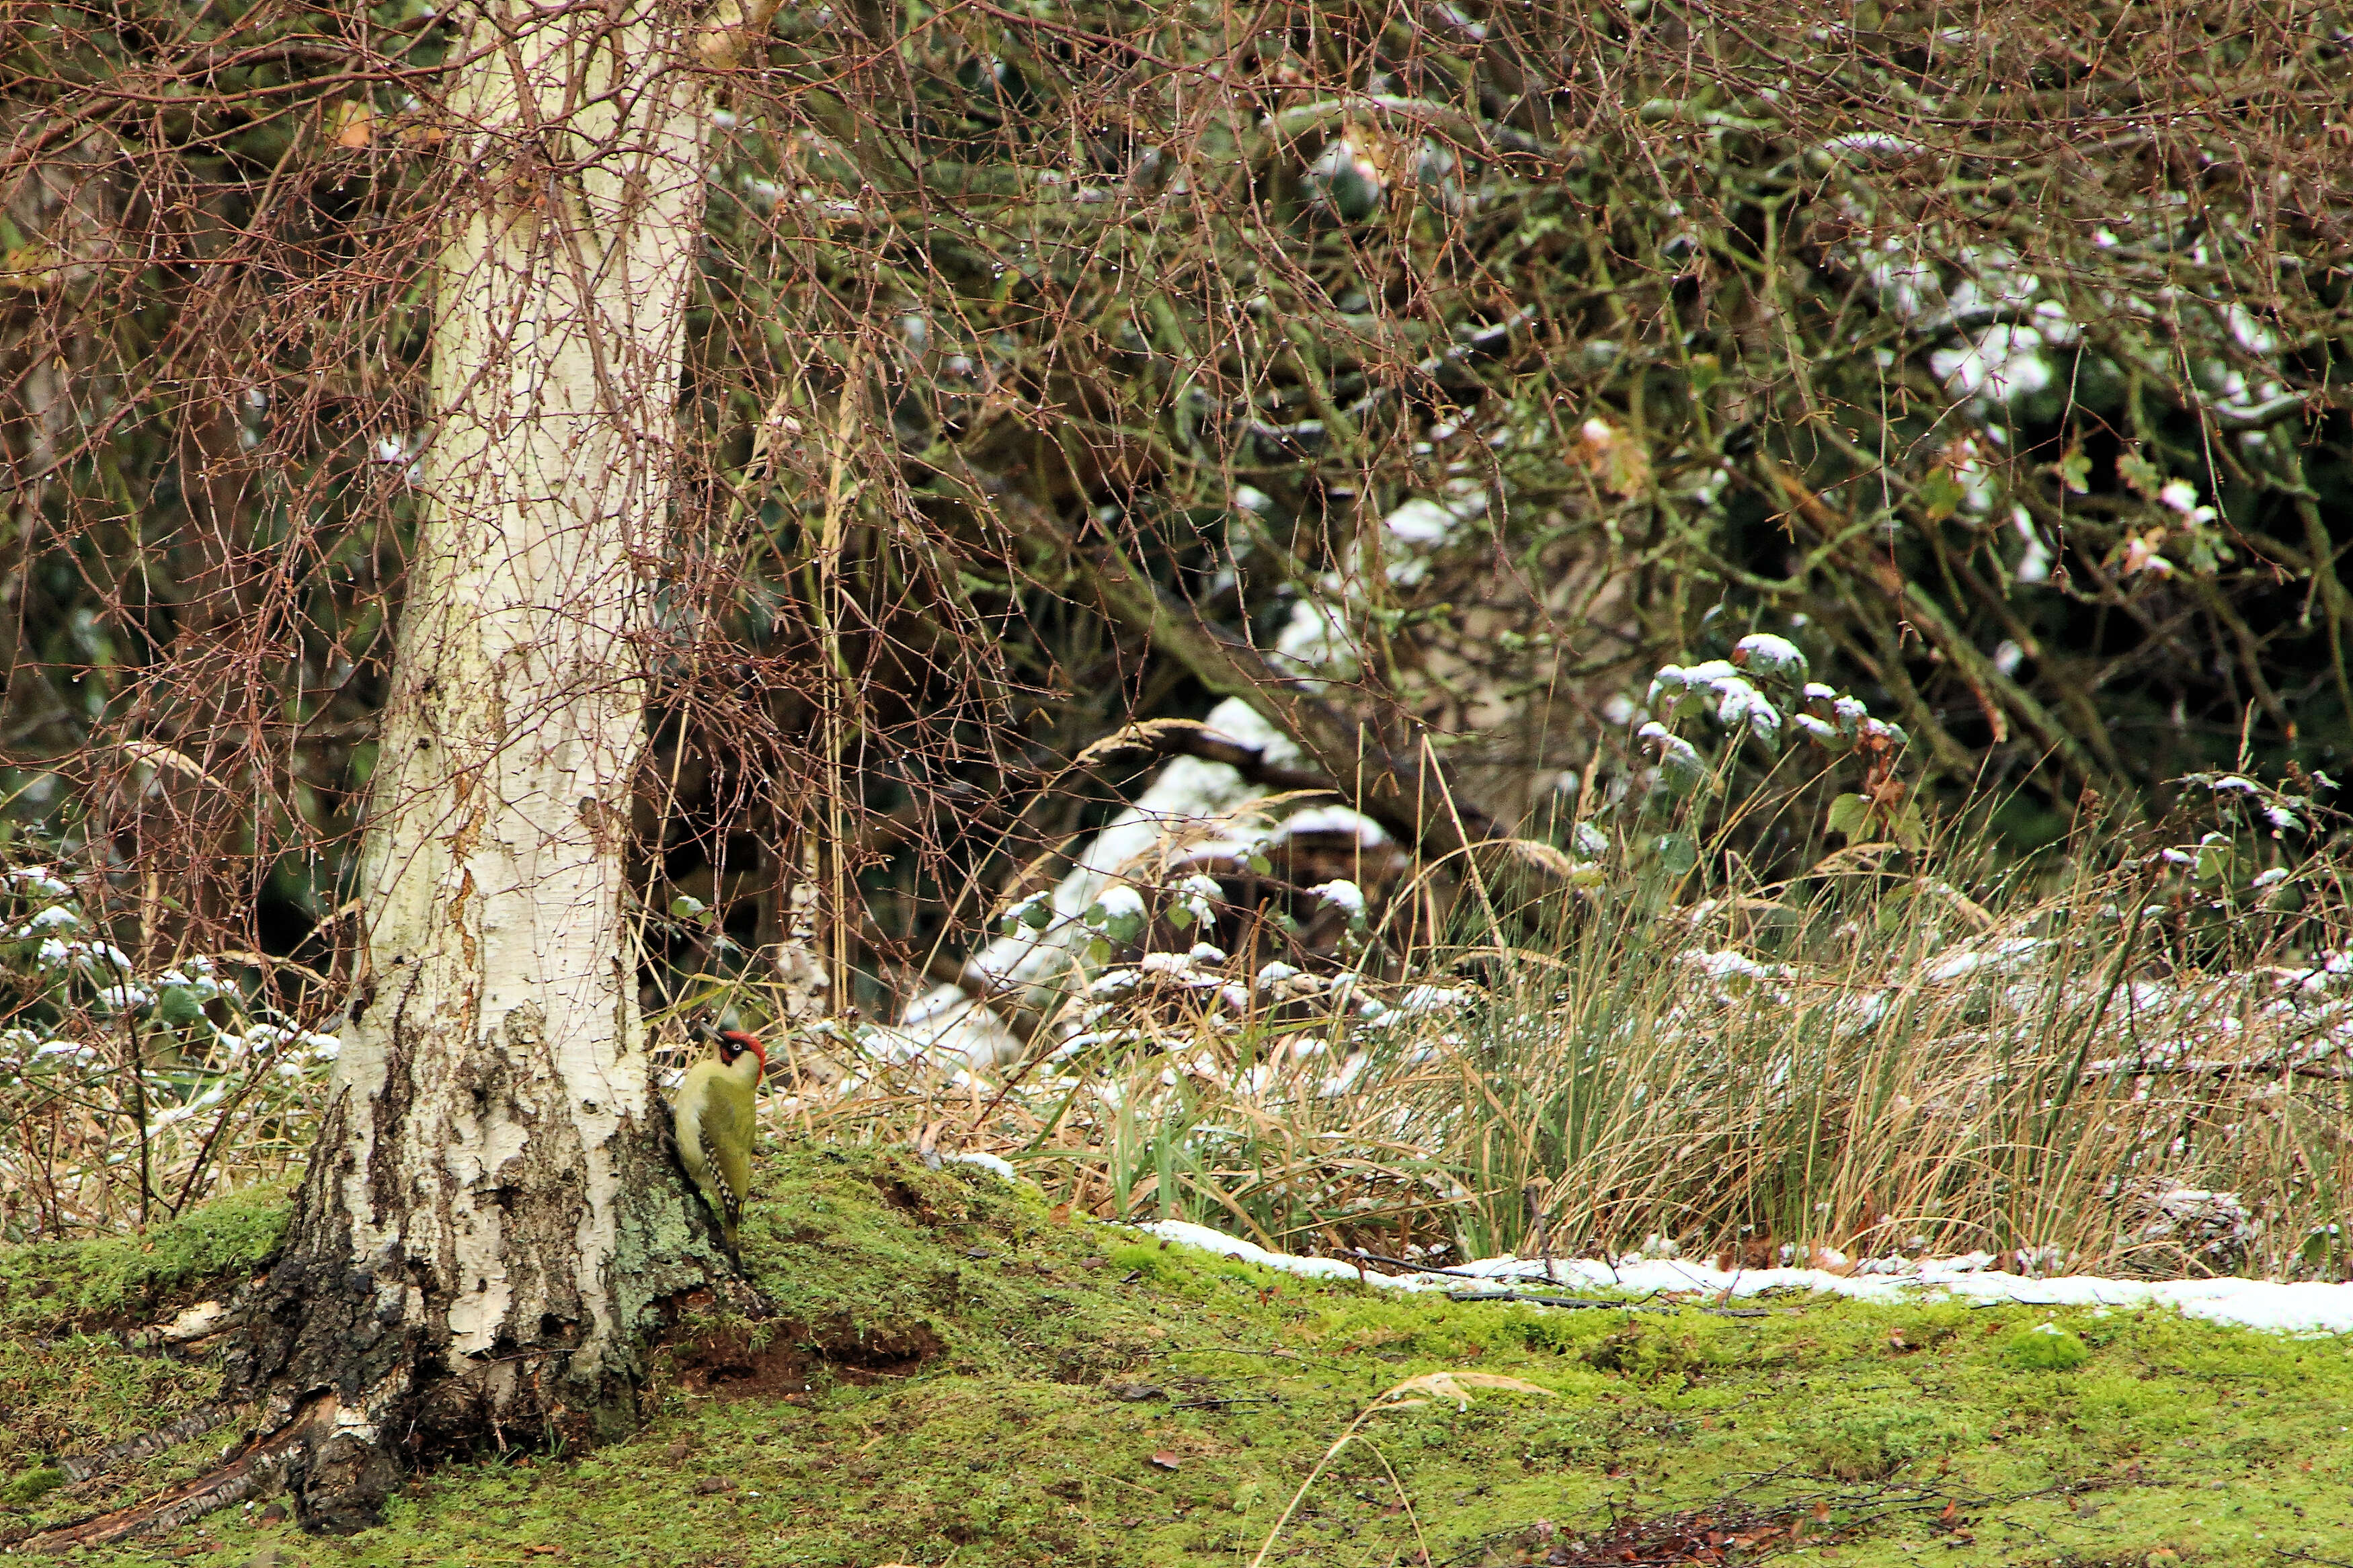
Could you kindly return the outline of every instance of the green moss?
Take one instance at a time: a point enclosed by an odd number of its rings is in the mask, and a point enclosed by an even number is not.
[[[1668,1332],[1630,1315],[1625,1326],[1606,1334],[1581,1349],[1581,1360],[1601,1371],[1623,1373],[1646,1383],[1667,1377],[1690,1382],[1708,1365],[1708,1356],[1690,1331]]]
[[[1470,1303],[1305,1281],[1053,1215],[1034,1193],[964,1166],[932,1172],[906,1156],[796,1148],[765,1156],[744,1245],[773,1314],[751,1324],[710,1320],[656,1360],[670,1370],[636,1438],[566,1458],[515,1453],[424,1477],[396,1503],[385,1527],[343,1542],[276,1535],[290,1559],[320,1568],[621,1561],[651,1564],[1100,1564],[1150,1568],[1248,1562],[1330,1442],[1386,1390],[1432,1371],[1492,1373],[1551,1393],[1480,1387],[1381,1410],[1317,1481],[1276,1547],[1276,1562],[1409,1562],[1418,1521],[1436,1562],[1540,1561],[1562,1542],[1686,1510],[1796,1510],[1820,1535],[1848,1528],[1839,1563],[2049,1564],[2262,1563],[2277,1548],[2325,1556],[2353,1533],[2353,1353],[2343,1340],[2282,1340],[2151,1313],[1800,1300],[1757,1320]],[[41,1419],[117,1436],[210,1376],[87,1337],[36,1352],[34,1337],[0,1338],[0,1426]],[[222,1514],[167,1539],[94,1557],[243,1564],[273,1537],[248,1514]],[[77,1488],[0,1508],[0,1540],[29,1521],[91,1510],[205,1462],[201,1442],[107,1490]],[[2072,1368],[2021,1365],[2019,1342],[2073,1342]],[[739,1377],[691,1381],[722,1341]],[[19,1446],[18,1468],[58,1448]]]
[[[2091,1352],[2081,1338],[2053,1322],[2046,1322],[2011,1336],[2007,1344],[2007,1355],[2011,1364],[2031,1370],[2073,1372],[2089,1361]]]
[[[87,1242],[0,1246],[0,1330],[25,1331],[62,1324],[121,1319],[148,1313],[178,1289],[223,1276],[257,1271],[271,1258],[282,1241],[289,1213],[288,1182],[241,1189],[178,1217],[151,1226],[142,1234]]]
[[[1890,1480],[1918,1461],[1944,1456],[1975,1436],[1966,1424],[1936,1407],[1904,1403],[1882,1408],[1843,1411],[1815,1422],[1800,1424],[1796,1436],[1810,1472],[1825,1479],[1849,1482]]]
[[[0,1475],[11,1478],[0,1489],[0,1542],[19,1530],[88,1514],[97,1504],[47,1479],[60,1475],[53,1462],[65,1456],[91,1452],[125,1436],[161,1427],[195,1412],[218,1387],[217,1371],[163,1355],[132,1353],[116,1335],[69,1333],[52,1338],[0,1331]],[[191,1475],[218,1453],[219,1441],[198,1438],[132,1466],[109,1479],[100,1496],[110,1498]]]
[[[1152,1244],[1130,1244],[1112,1247],[1108,1254],[1110,1264],[1124,1271],[1138,1272],[1155,1280],[1175,1278],[1181,1272],[1169,1264],[1169,1249],[1163,1246]]]

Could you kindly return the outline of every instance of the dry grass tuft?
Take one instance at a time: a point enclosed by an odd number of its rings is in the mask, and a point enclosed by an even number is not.
[[[2026,1269],[2345,1276],[2349,1256],[2337,1225],[2353,1182],[2353,983],[2340,872],[2326,859],[2238,889],[2158,850],[2040,884],[2017,875],[1970,898],[1940,873],[1899,873],[1884,847],[1831,857],[1805,879],[1676,906],[1608,889],[1567,914],[1497,924],[1419,964],[1422,982],[1326,977],[1309,1008],[1238,973],[1221,989],[1145,973],[1114,1009],[1085,1009],[1052,1059],[999,1076],[865,1060],[839,1086],[780,1098],[779,1119],[832,1137],[928,1137],[1002,1154],[1062,1200],[1103,1216],[1188,1218],[1293,1251],[1366,1250],[1416,1261],[1496,1253],[1673,1251],[1765,1263],[1990,1251]]]

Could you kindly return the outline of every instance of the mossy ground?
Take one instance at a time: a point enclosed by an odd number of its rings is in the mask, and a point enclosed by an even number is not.
[[[1368,1403],[1409,1376],[1447,1369],[1500,1374],[1553,1390],[1552,1397],[1489,1388],[1382,1411],[1332,1464],[1278,1539],[1270,1562],[1375,1564],[1418,1561],[1417,1525],[1435,1563],[1603,1561],[1664,1561],[1726,1534],[1728,1559],[1971,1564],[2217,1563],[2353,1556],[2353,1342],[2271,1338],[2149,1314],[1931,1305],[1894,1309],[1799,1298],[1761,1319],[1493,1306],[1312,1284],[1055,1215],[1034,1194],[968,1167],[929,1172],[905,1157],[813,1149],[774,1152],[744,1242],[773,1319],[681,1323],[641,1434],[583,1455],[512,1448],[419,1479],[377,1529],[346,1540],[310,1539],[248,1509],[88,1556],[121,1563],[516,1564],[1247,1563],[1315,1460]],[[277,1235],[273,1196],[206,1213],[142,1241],[0,1255],[0,1542],[100,1510],[204,1466],[219,1442],[200,1437],[122,1473],[63,1486],[49,1461],[163,1423],[203,1401],[211,1368],[128,1349],[119,1330],[129,1309],[159,1310],[203,1267],[234,1280],[265,1257]]]

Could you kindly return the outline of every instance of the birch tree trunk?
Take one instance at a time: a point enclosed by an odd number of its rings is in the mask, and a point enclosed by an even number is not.
[[[303,1521],[332,1530],[365,1524],[408,1463],[490,1436],[597,1436],[634,1418],[634,1346],[648,1304],[718,1269],[666,1160],[635,1002],[635,963],[621,918],[623,839],[644,711],[643,604],[670,487],[685,304],[699,239],[705,121],[683,8],[655,0],[551,8],[488,0],[472,19],[448,107],[455,195],[434,286],[432,423],[419,481],[428,500],[401,617],[363,863],[367,965],[352,1004],[325,1127],[301,1194],[290,1244],[232,1365],[232,1384],[266,1396],[265,1430],[291,1434],[282,1459]]]

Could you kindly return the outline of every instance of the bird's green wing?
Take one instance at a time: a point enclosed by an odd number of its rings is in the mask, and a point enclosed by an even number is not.
[[[731,1207],[739,1205],[749,1189],[750,1173],[748,1153],[754,1133],[754,1109],[752,1094],[722,1083],[714,1086],[705,1114],[707,1123],[704,1142],[710,1159],[724,1184]]]

